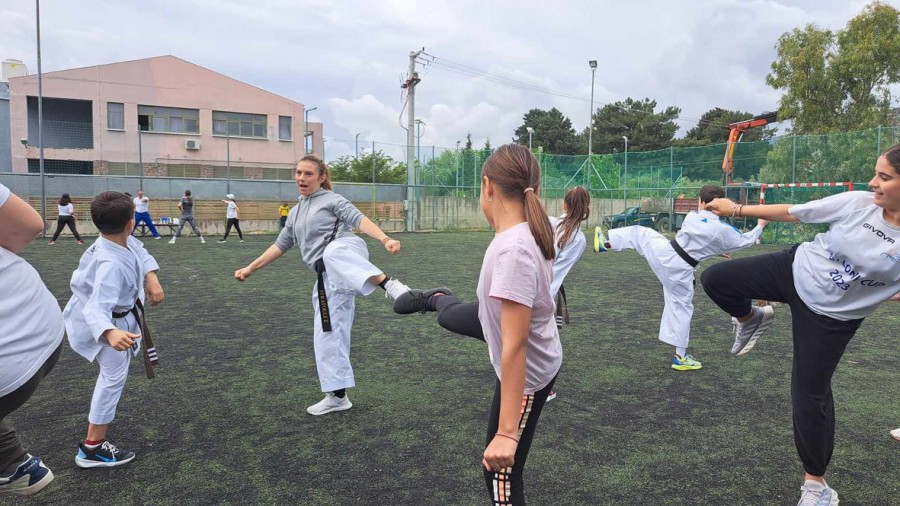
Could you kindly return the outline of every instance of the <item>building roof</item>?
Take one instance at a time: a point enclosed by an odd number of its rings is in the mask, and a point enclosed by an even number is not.
[[[152,57],[42,73],[44,80],[67,80],[86,81],[117,85],[176,89],[188,86],[203,86],[213,82],[226,83],[233,88],[244,88],[247,93],[263,93],[285,101],[296,102],[288,98],[276,94],[172,55]],[[37,74],[30,74],[26,76],[10,78],[10,82],[21,81],[30,82],[37,79]]]

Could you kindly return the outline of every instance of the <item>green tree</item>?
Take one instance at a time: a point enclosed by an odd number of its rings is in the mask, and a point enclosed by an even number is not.
[[[728,139],[730,130],[727,125],[752,118],[755,114],[734,110],[728,110],[716,107],[704,113],[696,126],[690,129],[683,138],[674,141],[675,147],[686,147],[703,146],[711,144],[726,143]],[[777,129],[773,128],[754,128],[745,132],[741,142],[751,142],[772,139]]]
[[[641,100],[628,99],[608,104],[597,110],[592,117],[593,127],[593,153],[603,154],[624,151],[624,136],[628,137],[629,151],[649,151],[668,147],[672,142],[678,127],[675,122],[681,111],[679,107],[669,107],[656,113],[657,102],[648,98]],[[583,145],[586,150],[589,133],[587,128],[582,133]]]
[[[402,162],[396,161],[381,151],[377,151],[361,157],[343,156],[329,163],[329,168],[332,180],[340,182],[366,182],[371,183],[373,179],[373,160],[374,164],[375,182],[382,183],[402,184],[406,182],[406,165]]]
[[[784,92],[779,104],[779,117],[793,120],[794,133],[823,133],[862,129],[889,123],[891,103],[890,87],[900,81],[900,11],[889,5],[876,1],[866,6],[861,13],[849,21],[845,28],[835,33],[810,24],[803,29],[796,29],[782,35],[776,44],[777,56],[766,79],[769,85]]]
[[[577,135],[570,119],[562,114],[558,109],[553,108],[548,111],[537,109],[532,109],[523,116],[523,123],[514,131],[514,142],[524,145],[528,145],[529,136],[527,130],[528,126],[534,129],[532,136],[532,146],[534,150],[539,146],[543,147],[545,152],[562,155],[573,155],[578,154],[579,144]]]

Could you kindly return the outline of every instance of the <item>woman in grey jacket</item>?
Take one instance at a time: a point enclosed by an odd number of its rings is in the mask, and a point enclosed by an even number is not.
[[[242,282],[254,272],[280,257],[293,246],[299,246],[303,263],[310,269],[317,272],[318,278],[312,297],[315,314],[314,333],[314,347],[319,380],[326,397],[306,410],[310,415],[321,415],[334,411],[342,411],[352,407],[345,390],[355,385],[352,367],[349,360],[351,331],[354,315],[356,295],[369,295],[377,286],[385,290],[386,297],[392,301],[409,290],[407,286],[389,277],[368,261],[368,252],[365,242],[351,231],[355,228],[378,241],[391,253],[399,253],[401,246],[400,242],[387,236],[379,227],[363,215],[350,201],[333,191],[328,169],[323,161],[315,155],[307,155],[298,163],[294,177],[300,195],[298,204],[290,210],[286,224],[274,244],[247,266],[235,272],[235,278]]]

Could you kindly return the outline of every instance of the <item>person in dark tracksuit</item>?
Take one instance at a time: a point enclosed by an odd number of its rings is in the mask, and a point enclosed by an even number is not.
[[[190,190],[186,190],[177,207],[182,211],[179,221],[179,227],[168,244],[173,244],[176,242],[176,238],[179,237],[186,223],[190,224],[191,228],[199,238],[202,245],[206,242],[200,231],[196,225],[193,210],[194,201]]]

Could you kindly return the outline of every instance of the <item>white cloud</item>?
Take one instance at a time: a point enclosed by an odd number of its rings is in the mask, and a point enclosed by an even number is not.
[[[425,47],[428,53],[527,84],[584,98],[580,100],[495,83],[437,69],[420,68],[422,82],[417,91],[417,115],[427,123],[421,143],[451,148],[469,132],[479,147],[488,136],[495,146],[509,141],[528,109],[556,107],[571,118],[577,131],[586,126],[590,111],[591,74],[586,61],[596,58],[595,106],[628,97],[656,99],[660,107],[675,105],[682,108],[681,134],[694,125],[690,122],[714,106],[758,112],[775,109],[780,94],[764,83],[779,35],[809,22],[839,30],[868,3],[863,0],[702,0],[675,2],[661,0],[544,2],[533,0],[487,2],[481,1],[394,0],[333,2],[325,0],[213,0],[135,2],[84,1],[42,3],[43,67],[46,71],[171,54],[317,108],[310,119],[324,122],[328,158],[354,153],[356,134],[367,141],[378,140],[399,159],[407,136],[398,123],[401,107],[400,79],[407,69],[409,51]],[[4,0],[0,13],[4,33],[0,41],[0,58],[21,58],[34,72],[34,0]]]

